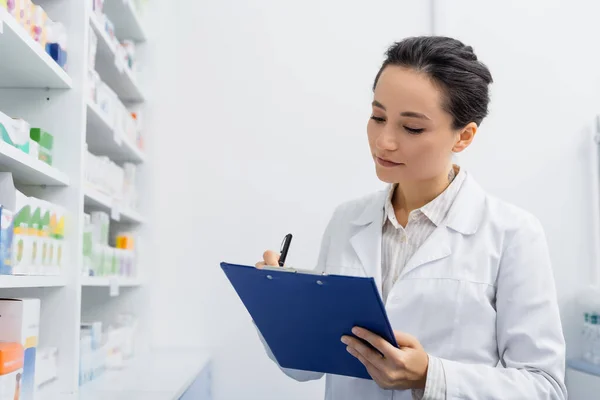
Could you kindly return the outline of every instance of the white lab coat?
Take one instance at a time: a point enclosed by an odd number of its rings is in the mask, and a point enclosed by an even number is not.
[[[408,262],[388,296],[385,306],[393,329],[410,333],[418,339],[429,354],[441,358],[447,383],[447,399],[490,400],[506,400],[567,399],[564,381],[565,365],[565,347],[546,239],[540,222],[530,214],[490,196],[468,175],[450,210],[445,224],[438,227]],[[337,208],[324,234],[317,268],[327,273],[374,277],[381,293],[381,250],[383,211],[387,191],[382,191],[361,199],[344,204]],[[325,400],[345,400],[412,399],[411,392],[383,390],[373,381],[327,374]],[[319,379],[324,374],[297,370],[281,369],[289,376],[300,381]],[[267,347],[270,358],[275,359]]]

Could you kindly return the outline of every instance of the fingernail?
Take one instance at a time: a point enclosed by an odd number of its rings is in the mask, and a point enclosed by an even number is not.
[[[353,354],[353,351],[351,347],[347,346],[346,349],[348,353]]]
[[[342,343],[347,344],[348,344],[348,339],[346,337],[342,337],[341,340]]]
[[[352,330],[352,333],[356,335],[359,335],[360,331],[358,328],[354,327]]]

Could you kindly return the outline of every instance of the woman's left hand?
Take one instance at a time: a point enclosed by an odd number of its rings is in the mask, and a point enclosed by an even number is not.
[[[411,335],[398,331],[394,331],[396,340],[400,348],[396,348],[381,337],[363,328],[355,327],[351,333],[366,341],[381,352],[383,356],[356,338],[349,336],[342,336],[342,342],[347,345],[347,351],[364,364],[368,372],[373,379],[381,388],[398,390],[413,389],[425,389],[429,357],[417,339]]]

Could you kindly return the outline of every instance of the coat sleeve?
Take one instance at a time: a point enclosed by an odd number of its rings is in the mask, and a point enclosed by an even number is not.
[[[499,266],[496,297],[498,354],[502,365],[494,367],[442,360],[447,381],[447,399],[491,400],[495,399],[510,400],[533,399],[564,400],[568,397],[564,382],[565,366],[565,345],[561,324],[554,280],[545,236],[541,224],[534,217],[529,217],[507,242]]]
[[[328,253],[331,233],[337,211],[336,211],[327,226],[323,235],[319,254],[317,262],[316,271],[324,272]],[[312,372],[279,367],[285,374],[294,379],[301,382],[320,379],[325,374],[318,372]],[[278,365],[277,361],[271,350],[257,327],[257,332],[262,343],[270,359]]]

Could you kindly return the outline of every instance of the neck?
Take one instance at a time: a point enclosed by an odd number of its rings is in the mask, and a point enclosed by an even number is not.
[[[402,183],[398,184],[392,199],[392,203],[395,210],[403,210],[408,214],[413,210],[420,208],[427,204],[437,197],[449,186],[455,175],[454,166],[449,165],[445,173],[428,180]]]

